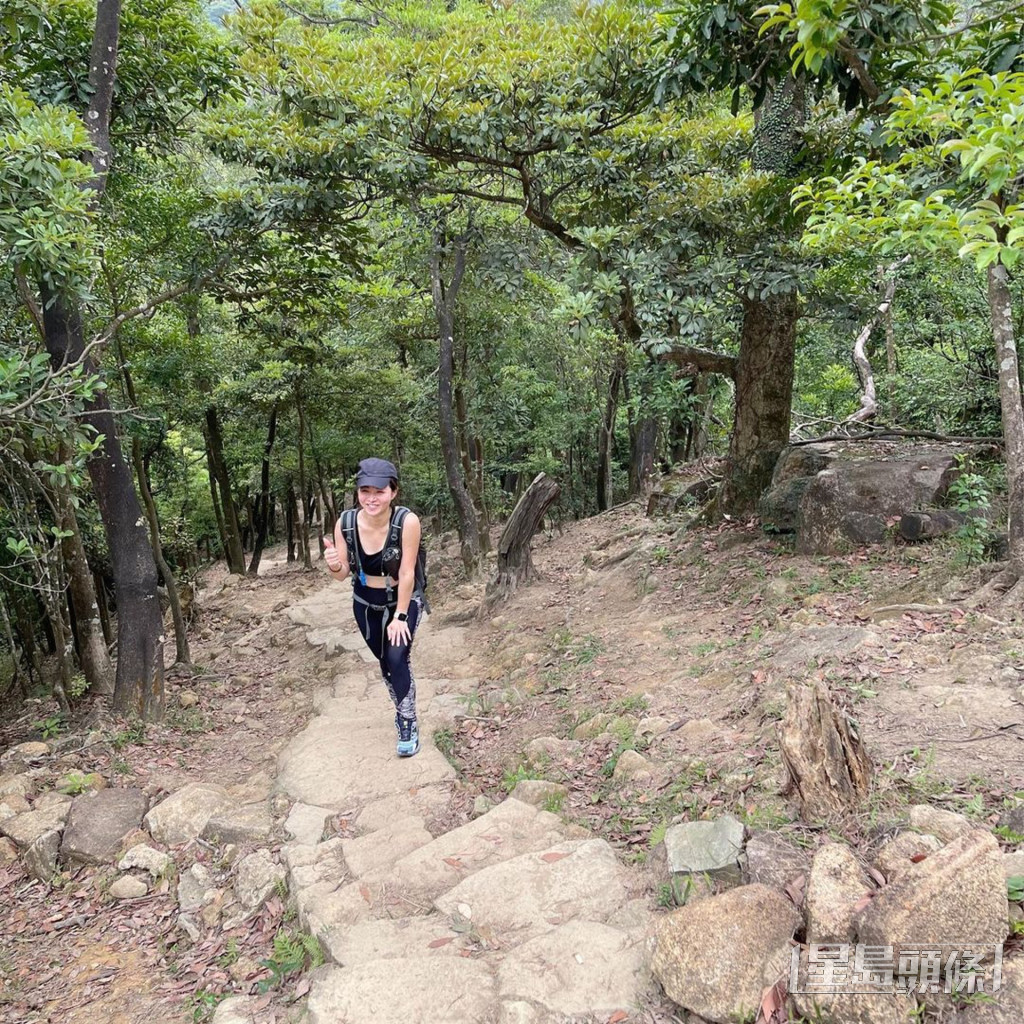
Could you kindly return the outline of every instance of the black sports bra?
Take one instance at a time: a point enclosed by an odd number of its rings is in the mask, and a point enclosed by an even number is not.
[[[367,554],[360,541],[357,527],[356,532],[359,551],[359,560],[363,573],[367,576],[384,576],[383,563],[383,549],[373,554]]]

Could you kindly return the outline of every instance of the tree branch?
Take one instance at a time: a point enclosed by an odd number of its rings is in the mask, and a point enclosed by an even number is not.
[[[40,337],[45,341],[45,332],[41,309],[32,294],[23,272],[19,269],[15,271],[16,283],[19,297],[29,313],[32,320]]]
[[[721,374],[732,379],[736,377],[737,358],[726,354],[716,353],[687,346],[681,346],[659,356],[662,361],[671,363],[691,373],[698,372],[708,372]]]

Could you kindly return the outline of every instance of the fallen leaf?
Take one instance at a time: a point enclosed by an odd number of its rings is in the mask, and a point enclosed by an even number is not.
[[[463,866],[461,862],[458,858],[452,857],[443,858],[443,862],[456,869],[461,869]]]
[[[547,863],[554,863],[568,856],[568,853],[551,852],[542,855],[541,860]]]
[[[910,861],[913,863],[919,863],[926,859],[928,854],[923,852],[922,853],[918,853],[910,857]]]
[[[365,902],[372,905],[372,900],[369,888],[365,884],[360,886],[360,893]]]
[[[612,1014],[608,1019],[607,1024],[617,1024],[628,1019],[628,1012],[620,1010]]]
[[[427,948],[433,949],[442,947],[454,941],[454,936],[437,938],[429,943]]]

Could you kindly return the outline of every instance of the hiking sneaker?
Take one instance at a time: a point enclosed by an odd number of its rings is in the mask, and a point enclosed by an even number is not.
[[[419,749],[419,740],[418,725],[416,719],[408,719],[396,714],[396,724],[398,732],[397,753],[399,757],[407,757],[415,755]]]

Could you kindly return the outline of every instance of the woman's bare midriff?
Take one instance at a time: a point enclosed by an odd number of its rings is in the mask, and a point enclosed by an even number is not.
[[[381,576],[367,576],[365,579],[365,585],[371,588],[380,589],[385,589],[389,584],[393,588],[398,585],[397,581],[391,580],[387,577]]]

